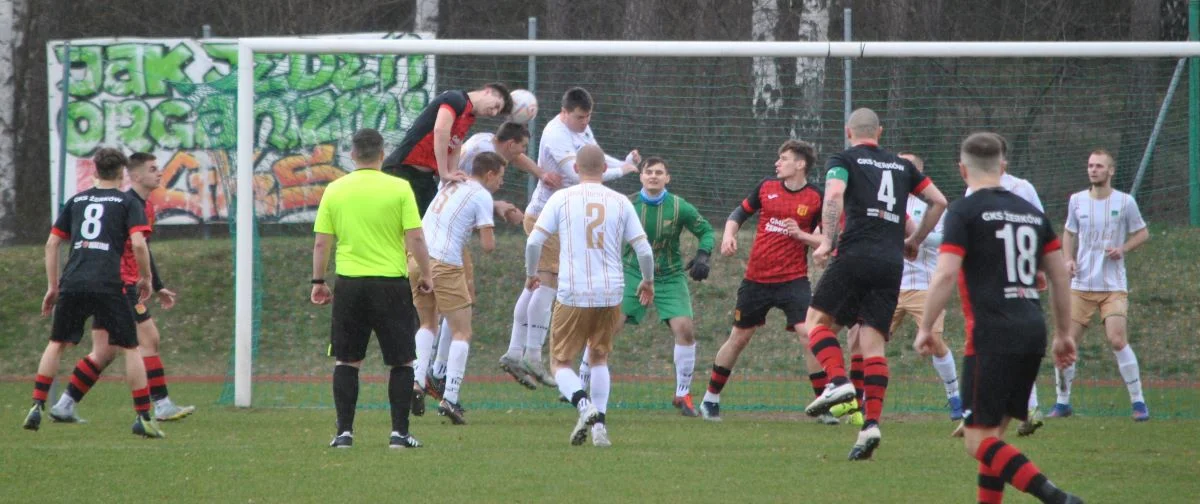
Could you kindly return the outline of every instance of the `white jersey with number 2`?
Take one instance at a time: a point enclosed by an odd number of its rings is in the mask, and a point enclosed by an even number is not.
[[[560,263],[557,294],[557,300],[562,304],[575,307],[610,307],[620,305],[624,291],[624,276],[622,260],[622,246],[646,239],[645,233],[629,198],[598,183],[584,183],[554,192],[537,218],[535,231],[558,236],[560,240]]]

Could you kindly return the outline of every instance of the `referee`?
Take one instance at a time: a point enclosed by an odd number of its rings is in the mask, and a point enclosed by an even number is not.
[[[347,448],[353,446],[353,424],[359,387],[359,372],[372,331],[376,334],[385,364],[390,367],[389,397],[392,421],[390,448],[417,448],[422,444],[409,433],[409,418],[414,372],[412,364],[415,359],[414,316],[408,276],[406,252],[411,252],[422,272],[419,290],[429,291],[431,275],[429,257],[413,192],[408,181],[380,172],[383,156],[383,138],[375,129],[361,129],[354,134],[351,156],[357,167],[354,171],[329,184],[324,191],[316,216],[311,302],[318,305],[333,303],[330,353],[336,360],[333,376],[333,392],[338,426],[330,447]],[[338,297],[336,303],[325,278],[331,245],[337,240],[336,265]]]

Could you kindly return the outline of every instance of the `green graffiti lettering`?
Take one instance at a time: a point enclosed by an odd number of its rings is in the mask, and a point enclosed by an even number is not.
[[[259,94],[272,93],[276,93],[289,89],[286,75],[275,72],[278,62],[285,60],[288,55],[280,54],[269,54],[255,53],[255,92]]]
[[[290,58],[289,71],[287,81],[291,89],[298,91],[308,91],[317,89],[328,84],[336,68],[336,58],[330,54],[313,55],[293,54]]]
[[[68,103],[67,110],[67,150],[70,155],[80,157],[89,155],[98,145],[104,137],[104,114],[99,105],[90,102],[80,101]]]
[[[278,98],[269,97],[255,101],[255,123],[258,127],[260,133],[263,126],[269,127],[269,133],[265,143],[273,148],[281,150],[292,148],[299,145],[299,136],[292,124],[290,111],[286,102]],[[255,143],[262,144],[260,135]]]
[[[191,149],[195,147],[194,132],[194,125],[188,120],[188,116],[191,111],[191,106],[188,102],[181,100],[164,100],[153,108],[150,116],[149,133],[159,149]]]
[[[112,144],[117,144],[136,151],[147,151],[154,145],[146,136],[149,124],[150,108],[144,101],[133,99],[119,102],[104,102],[104,110],[106,126],[105,131],[105,142]]]
[[[102,66],[102,46],[71,46],[70,51],[70,66],[63,70],[71,72],[69,87],[69,92],[72,97],[88,99],[100,92],[104,79],[104,72]],[[60,46],[58,50],[59,61],[63,61],[62,53],[64,48]],[[76,69],[83,69],[83,74],[75,73]],[[57,85],[61,89],[61,82]]]
[[[158,45],[144,45],[143,64],[146,92],[151,96],[166,96],[168,92],[168,82],[190,82],[190,78],[186,75],[185,68],[193,62],[193,52],[187,45],[180,43],[163,55],[164,46]]]
[[[427,57],[424,55],[406,55],[406,62],[407,68],[405,76],[407,80],[408,89],[424,88],[428,74],[427,63]]]
[[[236,44],[220,43],[206,43],[201,46],[214,63],[223,63],[228,65],[229,72],[221,72],[216,64],[206,72],[203,78],[205,82],[211,83],[236,72],[236,67],[238,63],[238,48]]]
[[[198,147],[210,149],[232,149],[236,147],[237,140],[236,97],[228,95],[213,95],[202,100],[196,110],[197,114],[196,143]]]
[[[396,62],[399,56],[393,55],[384,55],[380,57],[380,69],[379,71],[383,89],[391,89],[397,83],[397,67]]]
[[[336,136],[331,141],[337,142],[352,135],[357,129],[360,122],[357,113],[360,109],[361,100],[363,95],[356,93],[344,93],[336,96],[334,107],[337,125],[337,131],[334,132]]]
[[[361,128],[371,128],[381,131],[395,130],[400,128],[399,112],[400,108],[395,96],[390,94],[375,94],[361,96],[361,107],[362,115]]]
[[[429,101],[429,93],[424,89],[417,88],[405,91],[401,99],[403,107],[402,106],[404,115],[414,118],[421,113]]]
[[[338,55],[338,67],[332,77],[332,84],[342,93],[375,86],[380,80],[376,72],[369,70],[364,70],[365,65],[362,56],[353,54]]]
[[[127,43],[111,45],[105,48],[104,89],[109,94],[122,97],[136,97],[143,96],[146,92],[145,75],[140,54],[140,47],[138,44]]]
[[[302,98],[295,103],[295,109],[300,127],[300,137],[301,145],[308,146],[331,141],[337,138],[338,134],[335,122],[330,120],[333,116],[335,105],[334,95],[332,91],[327,90],[320,93]]]

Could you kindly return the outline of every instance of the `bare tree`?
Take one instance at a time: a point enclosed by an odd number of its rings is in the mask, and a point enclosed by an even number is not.
[[[826,66],[826,57],[798,58],[796,63],[795,86],[799,93],[799,102],[793,113],[790,136],[816,143],[816,139],[821,133],[821,117]],[[829,0],[804,0],[803,4],[798,33],[798,41],[827,41],[829,28]]]
[[[783,95],[776,58],[766,57],[754,57],[752,67],[754,84],[753,105],[753,114],[756,119],[763,120],[778,117],[783,105]],[[754,0],[751,15],[751,40],[756,41],[774,41],[776,28],[779,23],[779,9],[778,0]]]

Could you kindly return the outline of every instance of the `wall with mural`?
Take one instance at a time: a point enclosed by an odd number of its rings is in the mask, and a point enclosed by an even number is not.
[[[222,221],[229,217],[228,195],[233,193],[237,130],[236,115],[237,41],[228,39],[115,39],[70,40],[68,73],[67,41],[53,41],[48,44],[51,196],[54,217],[65,197],[93,186],[94,166],[89,158],[98,148],[109,146],[155,154],[164,172],[163,187],[150,196],[164,225]],[[311,222],[325,185],[351,169],[349,136],[360,127],[377,128],[394,145],[435,92],[435,60],[426,55],[258,54],[255,61],[255,111],[257,124],[255,166],[256,211],[260,220],[287,222]],[[433,38],[430,34],[367,33],[342,36],[358,38]],[[67,78],[69,92],[63,100],[63,78]]]

